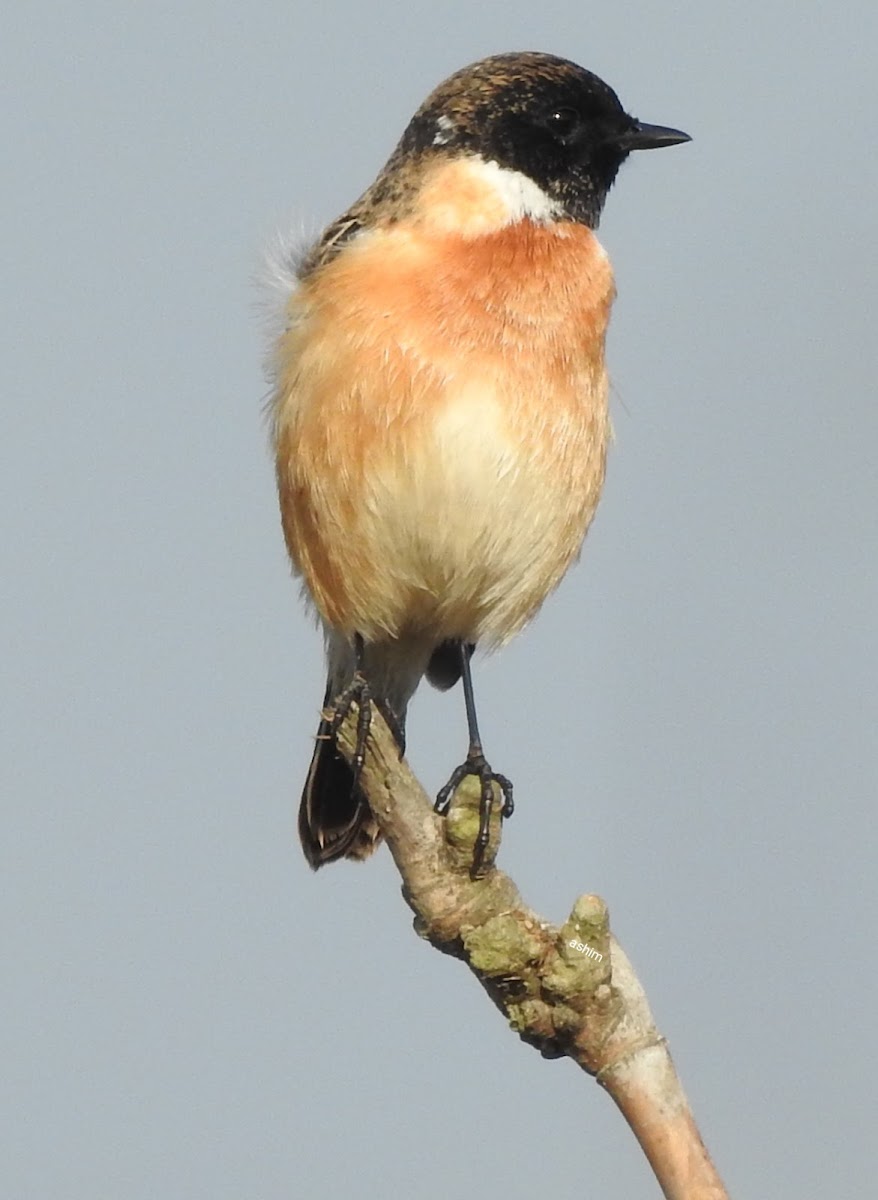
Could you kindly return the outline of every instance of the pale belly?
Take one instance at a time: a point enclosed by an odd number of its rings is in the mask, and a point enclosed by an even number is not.
[[[458,637],[468,641],[500,643],[517,633],[554,589],[578,554],[593,513],[599,488],[588,488],[585,476],[604,470],[601,448],[583,446],[582,476],[560,474],[548,455],[535,456],[511,445],[498,428],[485,428],[490,414],[480,413],[478,421],[459,426],[453,409],[440,425],[432,456],[426,449],[407,477],[386,489],[394,511],[380,563],[383,558],[392,596],[400,582],[406,603],[395,615],[394,626],[425,628],[439,638]]]
[[[409,434],[373,443],[352,491],[349,479],[339,478],[335,486],[324,484],[308,499],[321,548],[312,562],[305,556],[300,565],[315,605],[330,625],[371,640],[423,634],[435,641],[452,638],[497,644],[513,636],[534,614],[577,556],[601,492],[608,428],[604,395],[584,395],[572,413],[565,405],[514,405],[474,384],[434,407],[430,420],[420,422]],[[328,574],[320,565],[331,561]]]

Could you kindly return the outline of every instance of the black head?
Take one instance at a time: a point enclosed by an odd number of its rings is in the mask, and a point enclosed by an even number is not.
[[[644,124],[626,113],[614,91],[595,75],[566,60],[545,54],[531,52],[503,54],[486,58],[452,75],[430,95],[411,121],[391,162],[413,155],[471,153],[527,176],[555,201],[564,217],[596,228],[608,192],[623,161],[632,150],[667,146],[691,140],[678,130]]]

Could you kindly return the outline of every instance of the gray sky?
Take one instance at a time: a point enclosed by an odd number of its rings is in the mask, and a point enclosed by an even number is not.
[[[516,783],[517,814],[507,827],[501,859],[536,909],[561,921],[580,892],[599,891],[648,991],[709,1145],[735,1197],[857,1196],[874,1177],[875,1074],[876,518],[876,6],[767,4],[449,3],[359,4],[18,5],[0,42],[4,157],[0,464],[3,844],[2,1192],[12,1200],[281,1200],[293,1195],[459,1197],[492,1178],[496,1197],[655,1197],[652,1177],[610,1100],[569,1062],[544,1062],[509,1033],[470,975],[414,937],[388,854],[310,875],[295,840],[295,813],[323,690],[320,641],[300,609],[282,546],[263,419],[262,334],[252,282],[262,247],[278,228],[317,227],[344,209],[377,172],[422,96],[450,71],[489,52],[542,48],[598,71],[637,116],[691,131],[691,146],[631,159],[610,196],[602,231],[620,286],[609,343],[616,435],[604,498],[581,563],[523,638],[476,672],[487,753]],[[411,711],[410,758],[432,791],[466,750],[462,698],[423,691]]]

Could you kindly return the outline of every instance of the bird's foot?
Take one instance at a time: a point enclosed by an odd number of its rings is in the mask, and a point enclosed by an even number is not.
[[[353,786],[356,787],[362,771],[372,716],[372,696],[369,684],[365,677],[357,670],[352,680],[335,699],[333,705],[333,714],[329,724],[329,736],[334,739],[355,703],[358,707],[356,744],[355,753],[351,766],[353,777]]]
[[[490,837],[490,820],[495,798],[494,783],[498,786],[503,802],[501,814],[504,819],[510,817],[514,810],[512,782],[506,777],[493,771],[482,753],[471,751],[464,763],[456,768],[447,782],[439,791],[434,807],[436,813],[447,816],[453,794],[464,778],[471,775],[477,777],[480,782],[479,828],[473,849],[473,857],[470,873],[473,880],[479,875]]]
[[[405,750],[405,733],[404,726],[388,703],[379,697],[374,697],[367,679],[358,671],[351,682],[336,698],[332,706],[333,715],[329,721],[326,737],[334,739],[354,704],[358,706],[356,751],[352,765],[354,787],[358,782],[365,759],[365,754],[372,717],[372,704],[376,706],[387,724],[397,744],[401,759]]]

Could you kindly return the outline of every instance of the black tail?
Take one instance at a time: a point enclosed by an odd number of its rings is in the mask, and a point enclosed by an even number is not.
[[[330,723],[324,719],[319,724],[316,744],[301,799],[298,823],[300,840],[307,860],[313,869],[341,858],[360,860],[368,857],[380,843],[381,834],[363,791],[355,785],[351,768],[338,751],[331,733]],[[333,695],[328,691],[324,705],[331,705]],[[402,731],[394,729],[398,736]]]

